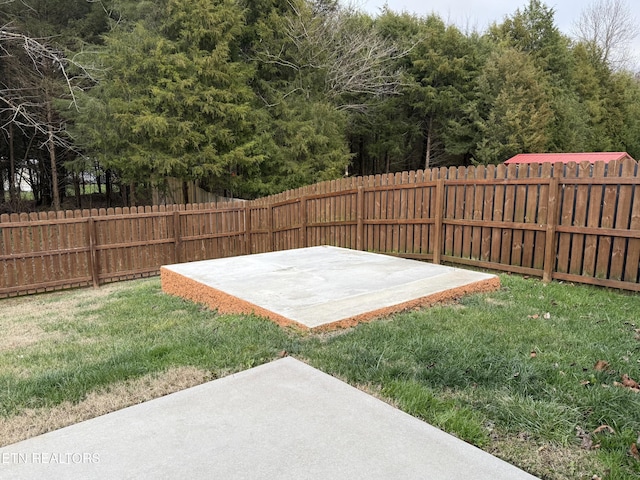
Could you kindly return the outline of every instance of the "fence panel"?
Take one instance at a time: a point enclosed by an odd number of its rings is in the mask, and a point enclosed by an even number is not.
[[[88,210],[52,213],[0,215],[0,297],[153,275],[165,264],[326,244],[433,260],[540,275],[547,280],[554,278],[640,291],[640,173],[636,162],[588,164],[555,165],[454,167],[326,182],[250,202]]]

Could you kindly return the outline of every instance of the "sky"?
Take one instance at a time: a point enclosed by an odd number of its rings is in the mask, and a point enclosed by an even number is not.
[[[376,15],[386,3],[391,10],[399,12],[404,11],[421,16],[426,16],[432,13],[436,13],[447,23],[455,24],[464,31],[476,30],[483,32],[492,22],[501,22],[505,17],[513,14],[518,8],[522,9],[529,4],[528,0],[513,1],[501,0],[351,0],[352,4],[372,15]],[[556,24],[563,33],[571,36],[572,25],[577,21],[582,11],[592,2],[584,0],[547,0],[543,2],[549,7],[554,9]],[[640,21],[640,0],[626,0],[631,15]],[[640,34],[634,41],[633,49],[640,61]]]

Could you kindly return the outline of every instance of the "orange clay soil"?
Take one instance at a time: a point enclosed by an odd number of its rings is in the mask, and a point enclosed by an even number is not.
[[[352,327],[361,322],[366,322],[398,312],[432,305],[453,300],[469,294],[493,291],[500,289],[500,281],[497,276],[408,301],[391,306],[370,311],[311,328],[305,325],[242,299],[206,285],[165,268],[161,267],[161,283],[163,292],[199,303],[224,314],[253,314],[265,317],[284,327],[289,326],[295,326],[304,330],[318,332]]]

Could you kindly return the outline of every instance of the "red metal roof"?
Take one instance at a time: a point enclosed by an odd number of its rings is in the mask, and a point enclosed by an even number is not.
[[[586,153],[540,153],[518,154],[503,163],[508,164],[515,164],[544,163],[554,163],[558,162],[565,163],[574,162],[579,163],[583,161],[587,161],[591,163],[598,161],[603,161],[607,163],[614,160],[633,159],[627,152],[588,152]]]

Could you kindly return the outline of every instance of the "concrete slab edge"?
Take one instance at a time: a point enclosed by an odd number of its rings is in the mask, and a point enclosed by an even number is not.
[[[306,331],[319,332],[350,328],[358,324],[370,321],[404,311],[431,306],[453,300],[469,294],[490,292],[500,289],[500,279],[496,276],[449,289],[387,307],[381,308],[310,328],[301,323],[237,297],[224,292],[177,273],[161,266],[161,283],[163,292],[196,302],[224,314],[253,314],[264,317],[283,327],[295,327]]]

